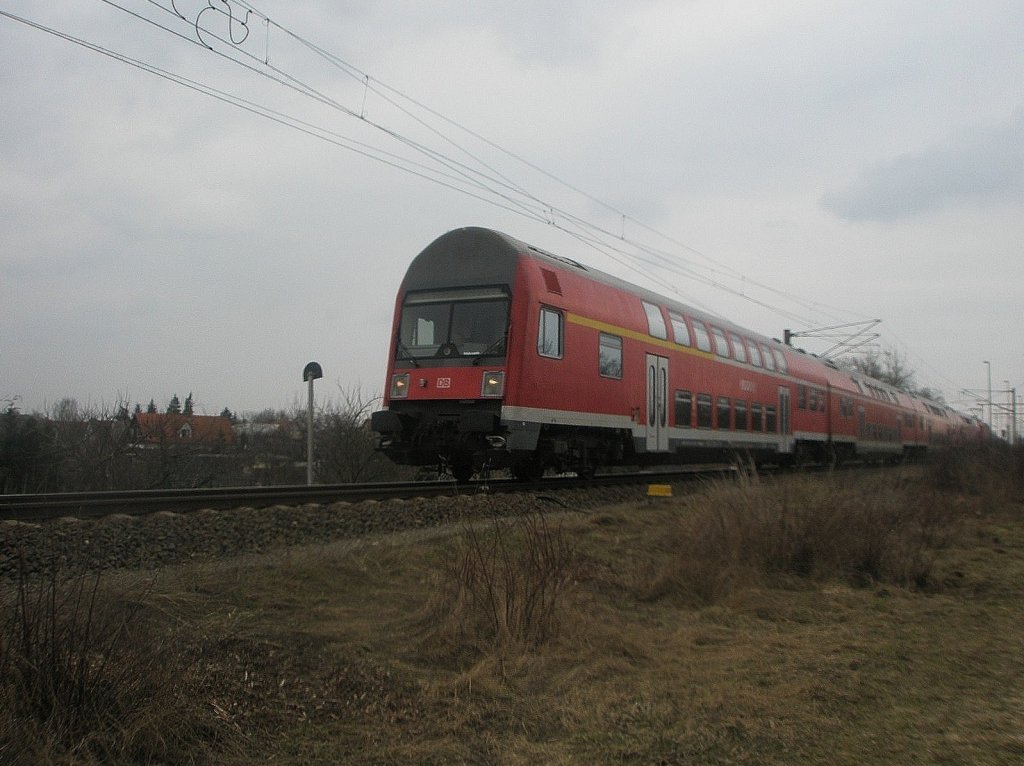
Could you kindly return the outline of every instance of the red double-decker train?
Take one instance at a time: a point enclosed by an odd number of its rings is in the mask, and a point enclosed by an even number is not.
[[[372,414],[372,427],[380,436],[379,446],[395,463],[437,467],[463,481],[484,467],[510,468],[514,476],[533,479],[548,469],[590,474],[603,465],[741,460],[759,463],[835,462],[850,458],[894,460],[920,455],[935,445],[987,439],[986,426],[976,419],[849,370],[564,257],[557,256],[487,228],[463,228],[441,235],[412,261],[396,298],[384,409]]]

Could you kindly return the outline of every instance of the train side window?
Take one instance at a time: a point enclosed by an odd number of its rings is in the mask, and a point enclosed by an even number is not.
[[[675,312],[669,311],[669,317],[673,332],[674,339],[676,344],[689,347],[693,345],[689,328],[683,316]]]
[[[808,400],[808,390],[806,385],[798,385],[798,409],[803,410],[807,410]]]
[[[697,401],[697,428],[712,428],[713,413],[712,398],[711,394],[698,394],[696,399]]]
[[[745,431],[748,429],[747,410],[747,401],[738,399],[735,402],[735,429],[738,431]]]
[[[776,365],[776,369],[783,374],[788,374],[788,365],[785,358],[785,354],[781,351],[777,349],[772,349],[772,352],[775,357]]]
[[[563,312],[542,306],[538,331],[538,353],[542,356],[553,358],[563,358]]]
[[[777,433],[777,413],[775,405],[767,405],[765,408],[765,424],[766,430],[770,433]]]
[[[732,343],[733,351],[735,359],[740,362],[746,363],[748,360],[745,346],[740,336],[730,332],[730,339]]]
[[[711,341],[706,327],[702,321],[693,320],[693,328],[696,339],[697,348],[702,351],[711,352]]]
[[[677,427],[688,428],[692,428],[692,395],[690,391],[676,390],[674,397],[674,407],[675,423]]]
[[[729,346],[725,334],[720,328],[711,325],[711,332],[714,338],[715,344],[715,351],[718,356],[729,358],[731,357]]]
[[[621,379],[623,367],[622,360],[623,346],[621,337],[600,332],[599,345],[599,374],[604,377]]]
[[[763,423],[763,406],[758,403],[753,403],[751,406],[751,412],[752,430],[755,432],[760,432],[764,430]]]
[[[756,343],[751,341],[749,342],[750,358],[751,364],[756,367],[763,367],[762,363],[760,351]]]
[[[852,398],[844,396],[840,398],[840,404],[841,416],[848,418],[852,418],[854,413],[854,403]]]
[[[761,349],[764,365],[766,369],[774,371],[775,369],[775,361],[770,349],[762,345]]]
[[[649,334],[653,337],[661,339],[667,339],[667,330],[661,310],[657,305],[642,301],[642,304],[647,318],[648,324]]]
[[[717,428],[721,430],[730,430],[732,426],[731,422],[731,402],[729,398],[720,396],[717,400]]]

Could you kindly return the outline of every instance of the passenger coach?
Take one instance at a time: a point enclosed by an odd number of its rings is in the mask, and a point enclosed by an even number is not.
[[[372,415],[372,428],[380,434],[380,448],[397,463],[437,467],[463,481],[483,467],[509,467],[518,478],[538,477],[546,468],[589,474],[602,465],[742,459],[778,463],[853,457],[894,459],[921,452],[935,442],[984,437],[980,422],[873,380],[851,373],[771,339],[492,230],[465,227],[440,236],[412,261],[397,296],[384,407]]]

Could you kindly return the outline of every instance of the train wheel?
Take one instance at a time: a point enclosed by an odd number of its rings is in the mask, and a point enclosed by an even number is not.
[[[451,465],[451,473],[455,480],[460,483],[464,483],[469,482],[474,472],[472,463],[459,462]]]
[[[544,468],[543,464],[538,455],[530,454],[526,456],[517,458],[512,464],[511,471],[514,478],[521,481],[537,481],[543,476]]]

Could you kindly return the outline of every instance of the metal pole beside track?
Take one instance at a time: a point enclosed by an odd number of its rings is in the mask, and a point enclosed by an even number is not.
[[[307,486],[312,486],[314,477],[313,470],[314,457],[313,446],[314,404],[314,380],[323,377],[321,366],[316,362],[309,362],[303,370],[303,380],[308,382],[307,438],[306,460],[307,464]]]
[[[990,361],[983,361],[987,368],[988,380],[987,396],[988,408],[988,423],[991,434],[994,427],[993,424],[992,389],[991,378],[991,365]]]

